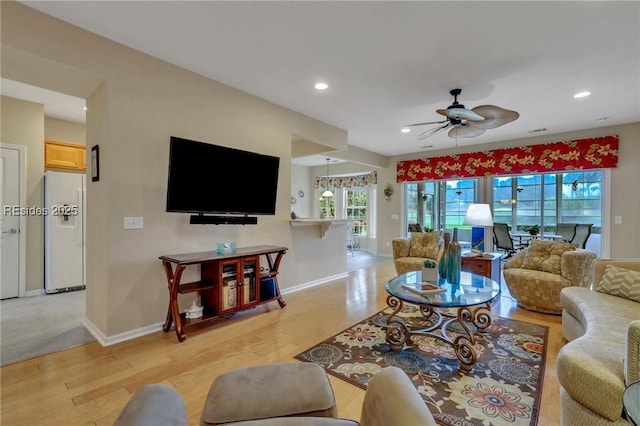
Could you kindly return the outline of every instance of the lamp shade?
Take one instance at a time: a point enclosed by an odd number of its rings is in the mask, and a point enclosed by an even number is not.
[[[491,212],[489,204],[471,204],[468,209],[463,223],[466,225],[479,226],[493,226],[493,221]]]
[[[327,189],[327,190],[324,191],[321,196],[326,198],[328,197],[332,197],[334,196],[333,192]]]

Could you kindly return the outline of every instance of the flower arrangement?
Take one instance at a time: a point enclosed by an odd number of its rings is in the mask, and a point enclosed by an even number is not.
[[[393,196],[394,191],[393,187],[391,183],[387,183],[387,184],[385,187],[383,192],[388,202],[389,200],[390,202],[391,198],[392,194]]]

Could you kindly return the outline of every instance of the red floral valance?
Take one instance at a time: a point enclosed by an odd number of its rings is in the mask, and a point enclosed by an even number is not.
[[[360,175],[338,176],[328,177],[328,188],[345,188],[366,187],[372,185],[377,184],[377,172],[373,170],[373,172]],[[315,177],[315,188],[327,188],[327,177]]]
[[[485,176],[556,172],[591,169],[612,168],[617,166],[619,138],[615,135],[610,136],[502,149],[488,151],[403,161],[397,162],[397,182],[409,182]]]

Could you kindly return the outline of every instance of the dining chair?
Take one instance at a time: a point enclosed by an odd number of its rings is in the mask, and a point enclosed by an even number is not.
[[[556,226],[556,234],[562,236],[562,241],[567,242],[571,242],[575,236],[577,223],[558,223]]]
[[[421,225],[418,223],[408,224],[408,231],[411,232],[424,232]]]
[[[494,244],[496,248],[500,250],[504,250],[507,255],[507,258],[514,254],[518,251],[526,246],[526,244],[516,243],[512,237],[509,231],[509,225],[505,223],[501,223],[495,222],[493,226],[493,234]]]
[[[577,244],[579,248],[586,249],[586,243],[591,233],[591,229],[594,224],[577,224],[575,228],[575,232],[574,236],[570,242],[574,244]]]
[[[352,256],[354,256],[355,244],[354,236],[355,224],[353,221],[349,221],[348,223],[347,221],[346,234],[347,232],[346,241],[347,249],[350,251]]]

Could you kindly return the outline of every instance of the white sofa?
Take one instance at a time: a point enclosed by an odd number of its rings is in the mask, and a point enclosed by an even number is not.
[[[622,396],[625,386],[640,379],[640,303],[626,298],[594,291],[609,264],[631,270],[640,271],[640,260],[622,260],[600,259],[593,262],[593,283],[589,288],[581,287],[564,287],[559,295],[562,306],[562,323],[563,335],[568,342],[558,353],[556,369],[560,384],[561,408],[561,425],[571,426],[578,425],[629,425],[623,414]]]

